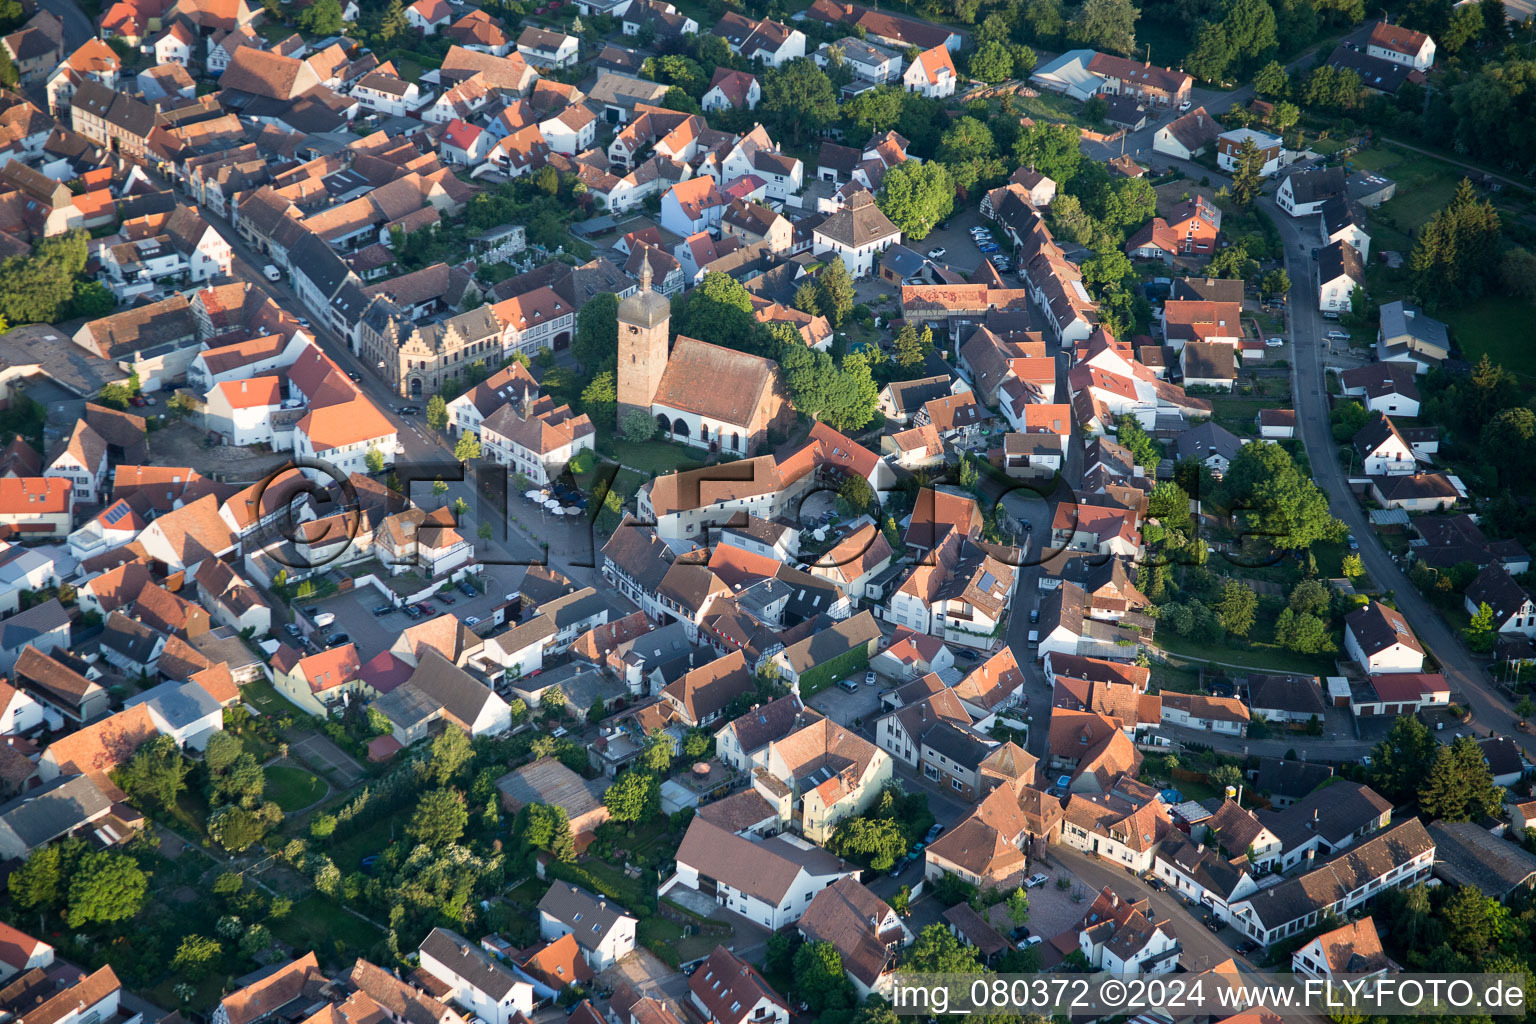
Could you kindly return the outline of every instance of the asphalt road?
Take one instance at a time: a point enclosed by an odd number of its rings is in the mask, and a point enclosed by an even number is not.
[[[1325,386],[1325,336],[1328,324],[1316,307],[1317,266],[1309,256],[1315,239],[1313,218],[1294,219],[1280,211],[1268,195],[1259,201],[1278,228],[1284,245],[1286,268],[1292,282],[1288,305],[1293,353],[1292,366],[1295,409],[1315,480],[1329,497],[1332,514],[1343,521],[1359,542],[1361,557],[1368,572],[1380,589],[1392,592],[1397,606],[1441,666],[1453,693],[1460,693],[1473,714],[1472,727],[1478,735],[1508,735],[1531,756],[1532,742],[1514,729],[1518,718],[1492,685],[1484,669],[1477,664],[1438,612],[1422,597],[1370,529],[1365,513],[1349,489],[1346,474],[1339,463],[1329,421],[1329,407]]]

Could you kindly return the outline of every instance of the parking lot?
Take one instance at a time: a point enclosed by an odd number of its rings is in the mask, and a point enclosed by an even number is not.
[[[863,674],[859,673],[855,678],[858,688],[856,692],[851,693],[836,685],[830,686],[816,694],[807,701],[808,706],[834,721],[852,727],[856,719],[862,719],[866,725],[879,713],[879,695],[881,691],[890,688],[892,682],[878,678],[876,685],[864,685]]]
[[[1012,256],[1011,249],[992,223],[983,220],[973,205],[955,211],[942,228],[937,228],[922,240],[909,242],[909,247],[925,255],[936,247],[946,249],[945,255],[935,261],[957,271],[968,274],[980,266],[984,256],[968,230],[978,225],[992,227],[1001,252]]]

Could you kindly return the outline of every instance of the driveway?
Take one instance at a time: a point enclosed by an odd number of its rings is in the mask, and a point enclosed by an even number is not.
[[[1358,540],[1365,569],[1381,591],[1389,592],[1425,647],[1433,653],[1454,693],[1460,694],[1472,712],[1473,733],[1477,735],[1497,734],[1511,737],[1529,758],[1536,755],[1536,745],[1515,730],[1516,716],[1443,619],[1418,592],[1370,528],[1364,511],[1349,489],[1346,476],[1335,456],[1324,377],[1326,324],[1316,306],[1316,265],[1310,260],[1311,235],[1303,230],[1312,226],[1311,219],[1295,220],[1282,212],[1267,195],[1259,201],[1279,229],[1292,286],[1287,305],[1294,356],[1292,361],[1294,405],[1315,480],[1328,496],[1332,514],[1343,522]]]
[[[817,693],[806,702],[808,706],[834,721],[856,729],[855,720],[860,719],[863,726],[868,729],[879,712],[879,692],[892,686],[890,681],[881,679],[875,686],[863,685],[863,673],[859,672],[853,677],[859,684],[857,691],[851,694],[835,684]]]
[[[638,946],[634,952],[597,976],[603,987],[611,989],[621,980],[629,984],[632,989],[638,993],[655,997],[659,991],[680,1008],[689,997],[688,980],[684,975],[674,971],[648,950]]]

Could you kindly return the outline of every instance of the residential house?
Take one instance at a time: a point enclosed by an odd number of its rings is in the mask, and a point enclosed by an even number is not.
[[[568,882],[557,882],[546,893],[538,905],[541,937],[547,940],[557,939],[567,934],[574,936],[588,965],[595,971],[603,971],[635,950],[637,919],[609,900]]]
[[[853,877],[849,876],[816,893],[798,922],[799,933],[809,942],[827,942],[838,950],[844,971],[862,1000],[872,994],[888,997],[894,984],[896,961],[900,949],[912,941],[912,934],[892,908]]]
[[[1192,160],[1214,146],[1224,128],[1200,106],[1191,110],[1158,129],[1154,135],[1153,151],[1184,160]]]
[[[1246,143],[1252,142],[1258,153],[1260,165],[1259,173],[1261,177],[1269,177],[1278,173],[1285,160],[1283,141],[1279,136],[1249,128],[1241,128],[1221,133],[1216,140],[1217,162],[1219,169],[1230,174],[1235,172]]]
[[[1536,638],[1536,605],[1527,591],[1519,585],[1502,565],[1490,564],[1468,585],[1464,593],[1464,603],[1470,615],[1476,615],[1484,603],[1492,610],[1494,628],[1497,633],[1516,633]]]
[[[1174,972],[1178,967],[1181,948],[1168,920],[1160,921],[1155,917],[1149,900],[1125,901],[1107,885],[1090,905],[1077,929],[1078,948],[1087,960],[1091,969],[1117,976],[1144,974],[1153,975]]]
[[[420,970],[443,985],[448,990],[443,994],[489,1024],[512,1024],[533,1012],[533,986],[480,947],[457,933],[443,928],[434,928],[419,946]]]
[[[1376,350],[1378,360],[1406,363],[1415,366],[1415,373],[1421,373],[1444,362],[1450,355],[1450,344],[1445,324],[1429,317],[1420,309],[1401,300],[1397,300],[1380,306],[1380,322]]]
[[[777,68],[791,59],[806,57],[806,37],[803,33],[784,24],[767,19],[760,20],[729,11],[715,26],[713,34],[725,39],[731,51],[747,60],[760,60],[766,67]]]
[[[795,835],[782,834],[754,842],[697,816],[691,822],[676,855],[676,873],[662,884],[659,895],[664,896],[678,885],[713,897],[716,902],[773,931],[799,920],[817,892],[845,877],[857,876],[857,869]]]
[[[943,99],[953,95],[958,81],[958,75],[949,48],[939,45],[919,53],[902,74],[902,84],[906,91],[917,93],[928,98]]]
[[[876,205],[874,197],[868,191],[858,190],[848,196],[846,204],[813,229],[813,253],[819,255],[832,251],[840,256],[852,277],[861,278],[872,272],[877,255],[900,241],[901,232]]]
[[[718,947],[689,974],[688,985],[692,1004],[708,1024],[788,1024],[790,1009],[788,1002],[769,985],[757,969],[722,945]]]
[[[1355,289],[1364,287],[1365,276],[1363,263],[1360,253],[1346,242],[1340,241],[1324,247],[1319,254],[1318,307],[1322,311],[1349,312],[1353,309],[1353,294]]]

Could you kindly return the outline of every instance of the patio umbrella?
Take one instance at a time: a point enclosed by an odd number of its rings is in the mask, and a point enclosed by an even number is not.
[[[544,507],[551,511],[557,512],[560,508],[559,502],[553,499],[547,499],[544,503]]]
[[[525,492],[525,498],[531,501],[543,502],[543,495],[538,489],[531,489]]]

